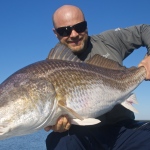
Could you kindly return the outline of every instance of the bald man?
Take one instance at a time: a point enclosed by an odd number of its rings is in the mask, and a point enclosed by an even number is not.
[[[55,130],[47,136],[46,142],[47,150],[106,150],[110,149],[115,150],[132,150],[137,149],[150,150],[150,123],[148,122],[135,121],[133,112],[132,112],[120,105],[117,105],[109,112],[97,118],[101,120],[101,124],[90,126],[81,126],[71,125],[69,119],[70,118],[66,115],[58,117],[58,121],[55,126],[50,126],[45,128],[46,131]],[[138,66],[144,66],[147,72],[146,80],[150,80],[150,55],[149,57],[150,49],[150,26],[143,24],[126,28],[127,29],[119,28],[112,30],[106,31],[100,34],[96,35],[89,36],[88,33],[87,23],[84,14],[78,7],[70,5],[64,5],[56,10],[53,15],[53,31],[56,36],[60,42],[70,48],[70,49],[81,61],[86,61],[96,54],[98,54],[108,58],[116,61],[122,65],[122,61],[128,56],[136,49],[144,45],[147,49],[147,53],[145,58],[141,62]]]
[[[64,27],[70,25],[74,25],[81,22],[85,21],[84,15],[83,15],[82,11],[78,8],[74,6],[69,6],[67,5],[62,7],[57,10],[56,11],[53,16],[53,24],[55,28],[53,30],[56,36],[59,40],[62,43],[68,46],[72,51],[76,53],[79,52],[83,51],[87,46],[88,37],[88,33],[87,29],[79,34],[74,30],[72,30],[72,32],[69,37],[67,36],[62,36],[55,30],[60,27]]]

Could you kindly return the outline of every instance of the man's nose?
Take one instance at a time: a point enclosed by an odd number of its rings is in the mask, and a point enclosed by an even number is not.
[[[70,35],[70,37],[77,37],[79,34],[73,29]]]

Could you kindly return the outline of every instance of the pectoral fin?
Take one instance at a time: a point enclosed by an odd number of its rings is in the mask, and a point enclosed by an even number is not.
[[[121,103],[121,105],[130,110],[133,112],[138,113],[138,112],[132,105],[133,103],[136,104],[138,103],[134,94],[131,94],[128,98],[128,99]]]
[[[89,125],[94,125],[100,123],[101,121],[97,119],[93,118],[87,118],[82,120],[76,119],[72,119],[71,122],[72,124],[84,126]]]
[[[11,130],[10,126],[8,124],[2,125],[0,123],[0,140],[4,139],[8,136],[6,135],[9,135],[9,133]]]
[[[72,115],[76,118],[80,119],[78,120],[83,120],[84,118],[80,116],[80,115],[70,108],[66,106],[66,105],[63,100],[59,100],[58,103],[59,106],[66,110]]]

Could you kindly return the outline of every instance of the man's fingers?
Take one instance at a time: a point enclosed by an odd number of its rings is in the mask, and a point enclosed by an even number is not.
[[[68,116],[66,115],[59,117],[55,125],[53,126],[49,126],[44,128],[45,131],[53,130],[55,132],[63,132],[69,130],[69,129],[71,126],[71,124]]]
[[[52,128],[52,126],[47,126],[49,127],[45,127],[44,130],[47,131],[51,130]]]
[[[52,131],[53,130],[56,132],[63,132],[67,130],[69,130],[69,129],[71,125],[70,121],[67,115],[63,116],[61,116],[58,120],[55,126],[52,127]]]
[[[143,66],[144,68],[145,66],[146,72],[146,80],[150,80],[150,56],[146,56],[140,63],[138,66],[139,67]]]
[[[65,130],[69,130],[71,126],[71,123],[69,121],[66,125]]]
[[[68,116],[64,116],[63,119],[63,123],[62,127],[66,130],[67,128],[66,127],[69,121],[69,120]]]
[[[63,123],[64,117],[62,115],[58,120],[56,126],[55,124],[52,128],[53,131],[58,132],[63,132]]]

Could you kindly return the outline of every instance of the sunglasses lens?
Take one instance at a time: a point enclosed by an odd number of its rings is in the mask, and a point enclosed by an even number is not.
[[[65,36],[69,36],[71,33],[71,27],[59,27],[61,28],[57,28],[56,30],[59,35],[64,37]]]
[[[71,33],[73,28],[77,33],[85,32],[84,31],[86,30],[87,26],[87,22],[85,21],[82,22],[77,24],[71,27],[71,26],[57,28],[56,30],[59,35],[65,37],[65,36],[69,36]]]
[[[78,33],[84,32],[87,28],[87,22],[85,21],[80,23],[79,23],[73,26],[74,30]]]

